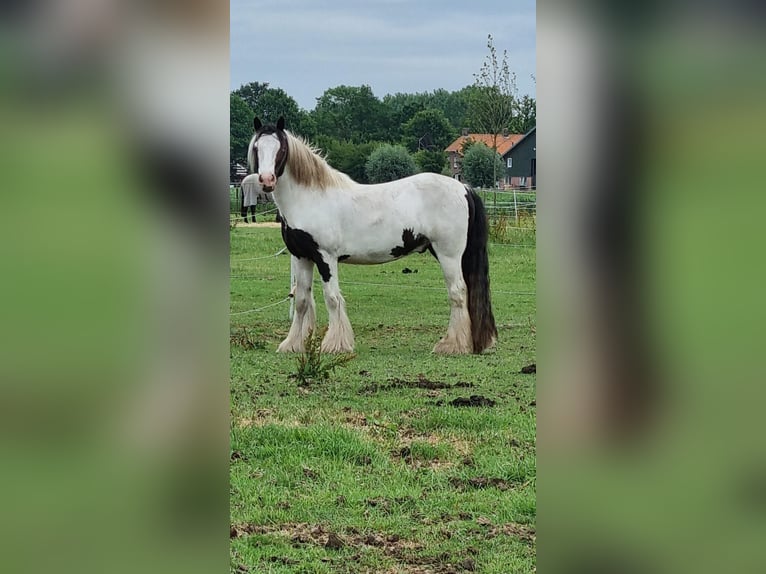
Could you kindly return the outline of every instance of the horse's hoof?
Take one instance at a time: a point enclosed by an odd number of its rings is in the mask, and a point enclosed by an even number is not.
[[[353,347],[322,347],[321,349],[322,353],[333,354],[344,354],[353,353]]]
[[[352,353],[354,349],[353,345],[333,344],[327,344],[323,343],[321,346],[321,352],[331,354]]]
[[[293,344],[285,341],[278,346],[277,352],[284,353],[300,353],[304,352],[304,347],[301,345]]]
[[[464,345],[459,345],[455,340],[445,340],[443,339],[436,344],[433,350],[434,354],[452,355],[465,354],[469,354],[473,351]]]

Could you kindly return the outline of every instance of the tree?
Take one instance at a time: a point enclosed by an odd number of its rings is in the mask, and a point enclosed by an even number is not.
[[[468,86],[456,91],[452,92],[442,89],[436,89],[430,99],[430,107],[436,108],[441,110],[456,131],[458,132],[464,127],[470,127],[469,123],[468,113],[471,94],[475,91],[473,86]]]
[[[232,93],[236,95],[246,102],[249,107],[255,112],[258,108],[258,103],[262,94],[267,90],[269,85],[268,83],[255,82],[251,82],[243,85]]]
[[[410,151],[414,152],[419,150],[442,151],[455,139],[457,133],[440,109],[427,109],[418,112],[401,127],[404,135],[403,141]]]
[[[461,147],[461,154],[464,156],[472,146],[480,142],[478,142],[471,137],[468,137],[462,142]]]
[[[428,109],[437,109],[442,112],[457,133],[462,127],[468,127],[468,118],[469,96],[474,90],[474,86],[468,86],[452,93],[444,89],[437,89],[432,92],[414,93],[398,93],[384,96],[382,101],[390,118],[390,132],[387,138],[391,141],[398,141],[403,136],[400,132],[403,124],[419,112]]]
[[[247,156],[247,147],[253,134],[253,123],[254,113],[243,99],[234,93],[230,94],[230,161],[241,163],[245,163]]]
[[[498,153],[481,142],[478,142],[471,145],[465,153],[462,164],[462,172],[465,180],[471,185],[475,187],[490,187],[495,185],[498,173],[501,173],[504,168],[502,159]]]
[[[325,139],[321,147],[325,151],[327,162],[336,169],[346,174],[359,183],[368,183],[366,171],[366,164],[370,156],[379,143],[374,142],[358,144]]]
[[[412,175],[417,173],[417,167],[413,158],[404,147],[399,145],[383,144],[375,149],[371,154],[367,162],[365,167],[367,178],[369,183],[381,183],[391,181]]]
[[[392,95],[388,94],[384,96],[382,101],[388,120],[388,129],[385,136],[388,141],[400,141],[402,138],[402,125],[419,112],[427,108],[429,98],[427,93],[397,93]]]
[[[438,150],[431,151],[427,150],[420,150],[414,154],[415,161],[421,172],[442,173],[447,165],[448,156],[445,152]]]
[[[374,95],[370,87],[366,85],[355,87],[342,85],[326,90],[317,101],[317,105],[312,113],[316,122],[318,133],[337,139],[359,143],[384,139],[388,126],[388,119],[385,107]]]
[[[285,118],[286,126],[294,133],[310,138],[316,136],[316,126],[309,114],[298,106],[297,102],[281,88],[270,88],[268,83],[251,82],[232,92],[245,101],[253,112],[264,124],[275,123],[280,116]]]
[[[497,152],[497,139],[504,129],[510,125],[513,115],[516,90],[516,76],[510,72],[507,56],[507,51],[504,51],[502,61],[498,60],[496,48],[494,47],[493,38],[489,34],[487,46],[490,52],[482,66],[479,73],[475,75],[475,90],[471,98],[470,107],[470,114],[473,122],[481,132],[493,134],[493,150]],[[497,180],[496,173],[493,181]]]
[[[518,133],[525,134],[536,125],[536,100],[527,94],[515,102],[514,112],[514,116],[509,129],[512,133]]]
[[[297,132],[301,122],[301,111],[296,101],[283,90],[280,88],[268,88],[261,94],[253,108],[254,113],[264,124],[275,123],[280,116],[284,117],[286,126],[292,131]]]

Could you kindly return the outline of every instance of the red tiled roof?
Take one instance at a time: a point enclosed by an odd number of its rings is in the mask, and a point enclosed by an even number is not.
[[[466,140],[471,139],[477,142],[482,142],[490,148],[493,147],[493,134],[469,134],[466,136],[460,136],[445,149],[446,153],[455,152],[462,153],[462,146]],[[500,134],[497,137],[497,152],[502,156],[524,137],[524,134],[509,134],[507,137]]]

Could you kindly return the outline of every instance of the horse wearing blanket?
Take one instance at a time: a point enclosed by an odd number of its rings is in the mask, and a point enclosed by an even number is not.
[[[447,334],[435,345],[434,352],[446,354],[480,353],[495,344],[497,332],[491,306],[487,249],[488,228],[483,204],[476,194],[454,179],[433,173],[423,173],[384,184],[362,185],[329,166],[319,153],[300,138],[286,130],[281,116],[276,125],[262,125],[258,117],[254,121],[255,134],[249,145],[248,160],[264,192],[271,193],[282,216],[282,237],[292,255],[296,282],[294,316],[288,336],[277,349],[282,352],[303,352],[305,338],[315,325],[315,309],[312,291],[313,272],[315,265],[321,277],[325,301],[329,315],[329,327],[322,343],[324,352],[351,352],[354,346],[354,337],[338,282],[338,264],[378,264],[392,261],[414,252],[422,253],[427,249],[440,263],[448,291],[451,313]]]

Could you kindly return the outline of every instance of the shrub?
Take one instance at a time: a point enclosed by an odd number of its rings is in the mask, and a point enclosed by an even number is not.
[[[496,152],[481,142],[477,142],[469,147],[465,153],[462,164],[463,174],[466,181],[471,185],[475,187],[494,187],[495,183],[495,178],[500,179],[504,176],[505,168],[502,159]],[[495,163],[495,169],[493,172],[493,158]]]
[[[387,144],[383,144],[372,152],[366,164],[365,169],[367,177],[369,183],[381,183],[403,178],[417,173],[417,167],[413,158],[406,149],[402,146]]]
[[[335,140],[327,140],[322,147],[326,150],[326,160],[331,166],[348,175],[358,183],[368,183],[365,167],[370,156],[378,144],[373,142],[357,144],[350,142],[343,142]]]
[[[297,357],[297,371],[295,375],[301,385],[307,385],[313,382],[322,382],[328,380],[331,374],[336,368],[343,367],[355,357],[354,353],[331,354],[322,354],[321,345],[326,329],[317,335],[312,329],[309,333],[304,342],[305,351]]]
[[[415,155],[414,158],[421,172],[425,172],[442,173],[447,165],[447,153],[440,151],[419,150]]]

